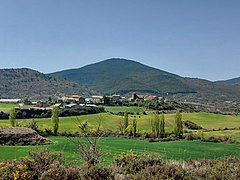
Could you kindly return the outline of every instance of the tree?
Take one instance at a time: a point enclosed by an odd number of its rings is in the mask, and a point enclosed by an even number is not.
[[[127,110],[124,114],[124,128],[127,129],[128,125],[128,114]]]
[[[159,116],[157,110],[155,113],[155,117],[154,122],[155,128],[156,136],[159,137],[160,131],[160,121]]]
[[[176,112],[175,120],[174,129],[175,136],[179,138],[182,138],[183,134],[183,126],[182,119],[182,115],[178,109]]]
[[[155,119],[152,119],[150,120],[152,133],[153,134],[155,135],[156,130],[155,129]]]
[[[124,120],[120,119],[118,125],[118,127],[119,133],[123,135],[125,131],[124,124],[123,125],[123,121]]]
[[[58,107],[53,107],[52,111],[52,115],[51,118],[53,131],[54,135],[57,135],[58,130],[59,126],[59,119],[58,114],[59,116],[59,111]]]
[[[134,137],[138,136],[137,135],[137,120],[134,118],[132,122],[133,134]]]
[[[16,121],[16,112],[15,108],[13,108],[10,110],[9,119],[10,123],[12,127],[15,127]]]
[[[160,117],[160,136],[162,139],[165,135],[165,118],[163,112]]]
[[[78,140],[79,151],[80,153],[80,158],[86,162],[89,167],[94,166],[99,163],[99,161],[102,155],[99,147],[99,143],[100,139],[103,135],[103,133],[101,129],[100,128],[103,117],[101,115],[97,117],[99,118],[98,124],[95,130],[91,132],[91,136],[89,136],[90,131],[88,125],[86,121],[84,121],[82,122],[77,119],[79,124],[78,127],[80,128],[81,134],[84,138],[84,142],[83,140]]]

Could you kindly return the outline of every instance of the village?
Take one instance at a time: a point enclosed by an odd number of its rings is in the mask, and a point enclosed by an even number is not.
[[[150,95],[141,95],[134,93],[128,98],[124,97],[120,95],[102,96],[98,95],[94,95],[89,97],[85,97],[78,95],[65,95],[56,99],[49,98],[48,100],[44,101],[40,100],[36,101],[27,99],[29,98],[17,99],[0,99],[0,103],[19,104],[19,110],[28,110],[32,109],[37,110],[51,110],[53,106],[54,107],[58,107],[59,109],[70,108],[79,108],[79,109],[87,107],[95,107],[99,105],[103,105],[118,106],[125,105],[130,102],[134,103],[150,101],[157,101],[164,98]]]

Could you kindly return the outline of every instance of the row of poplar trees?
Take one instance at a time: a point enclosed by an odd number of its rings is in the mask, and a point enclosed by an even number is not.
[[[165,129],[165,118],[163,113],[159,114],[157,111],[155,114],[155,118],[152,120],[151,121],[152,133],[156,135],[157,137],[164,138],[166,136]],[[178,109],[176,112],[174,126],[173,131],[174,133],[177,138],[182,138],[183,136],[183,130],[182,115]]]
[[[157,137],[163,138],[166,137],[165,128],[165,118],[163,113],[159,114],[158,112],[155,112],[155,116],[154,119],[151,120],[151,123],[152,133]],[[124,115],[123,124],[119,125],[121,126],[120,130],[121,128],[122,133],[128,133],[131,135],[136,136],[137,134],[137,120],[134,118],[132,121],[132,123],[129,123],[128,114],[128,112],[125,112]],[[177,138],[182,138],[183,136],[183,130],[182,115],[178,109],[175,116],[174,128],[173,129],[174,133]]]
[[[163,113],[159,114],[157,111],[155,114],[155,118],[152,120],[151,121],[152,133],[156,135],[157,137],[164,138],[166,136],[165,129],[165,118]],[[183,130],[182,115],[178,109],[176,112],[174,126],[173,130],[176,137],[178,138],[182,138],[183,136]]]

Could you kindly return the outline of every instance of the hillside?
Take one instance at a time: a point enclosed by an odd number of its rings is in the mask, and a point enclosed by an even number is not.
[[[50,77],[39,72],[30,69],[24,68],[20,69],[0,69],[0,98],[22,98],[27,97],[31,99],[37,100],[44,99],[48,99],[50,96],[55,97],[62,94],[70,94],[89,95],[93,92],[85,87],[73,82],[58,78]]]
[[[228,84],[240,84],[240,77],[237,78],[229,79],[230,80],[220,81]]]
[[[184,78],[184,83],[185,83],[194,89],[197,93],[191,94],[179,94],[171,96],[175,99],[178,99],[182,101],[189,102],[196,105],[199,109],[203,109],[204,111],[208,110],[212,112],[222,111],[225,112],[239,112],[240,104],[240,83],[239,85],[235,84],[229,84],[218,82],[212,82],[207,80],[194,78]]]
[[[78,69],[74,69],[66,70],[50,74],[51,76],[58,77],[62,77],[79,83],[87,86],[94,90],[102,92],[104,94],[126,94],[132,92],[137,92],[154,94],[161,95],[168,93],[186,93],[195,92],[192,88],[185,84],[180,80],[183,79],[179,76],[144,65],[134,61],[122,59],[109,59],[104,61],[86,66]]]
[[[153,94],[179,100],[190,103],[199,107],[197,108],[216,112],[218,110],[227,112],[230,111],[238,111],[240,104],[240,85],[223,83],[224,82],[213,82],[201,79],[193,78],[185,78],[154,68],[142,64],[134,61],[122,59],[109,59],[104,61],[86,66],[81,68],[61,71],[49,74],[54,77],[62,77],[79,83],[87,86],[104,94],[127,94],[132,92],[136,92],[146,94]]]

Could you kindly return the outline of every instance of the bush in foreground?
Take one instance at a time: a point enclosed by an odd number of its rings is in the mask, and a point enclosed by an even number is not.
[[[83,165],[79,167],[70,167],[65,165],[62,159],[61,155],[52,153],[47,150],[43,150],[31,154],[31,159],[26,159],[10,161],[0,162],[0,179],[6,180],[10,179],[19,180],[49,180],[47,179],[56,180],[73,180],[82,179],[86,180],[90,179],[94,180],[115,179],[132,179],[136,180],[159,179],[172,179],[176,180],[183,179],[205,179],[214,180],[218,179],[225,180],[236,180],[240,179],[240,159],[236,158],[229,158],[214,160],[201,160],[199,161],[191,160],[183,162],[179,162],[173,161],[167,162],[157,155],[153,154],[138,154],[131,152],[125,153],[117,156],[111,166],[106,166],[100,165],[90,166]]]

